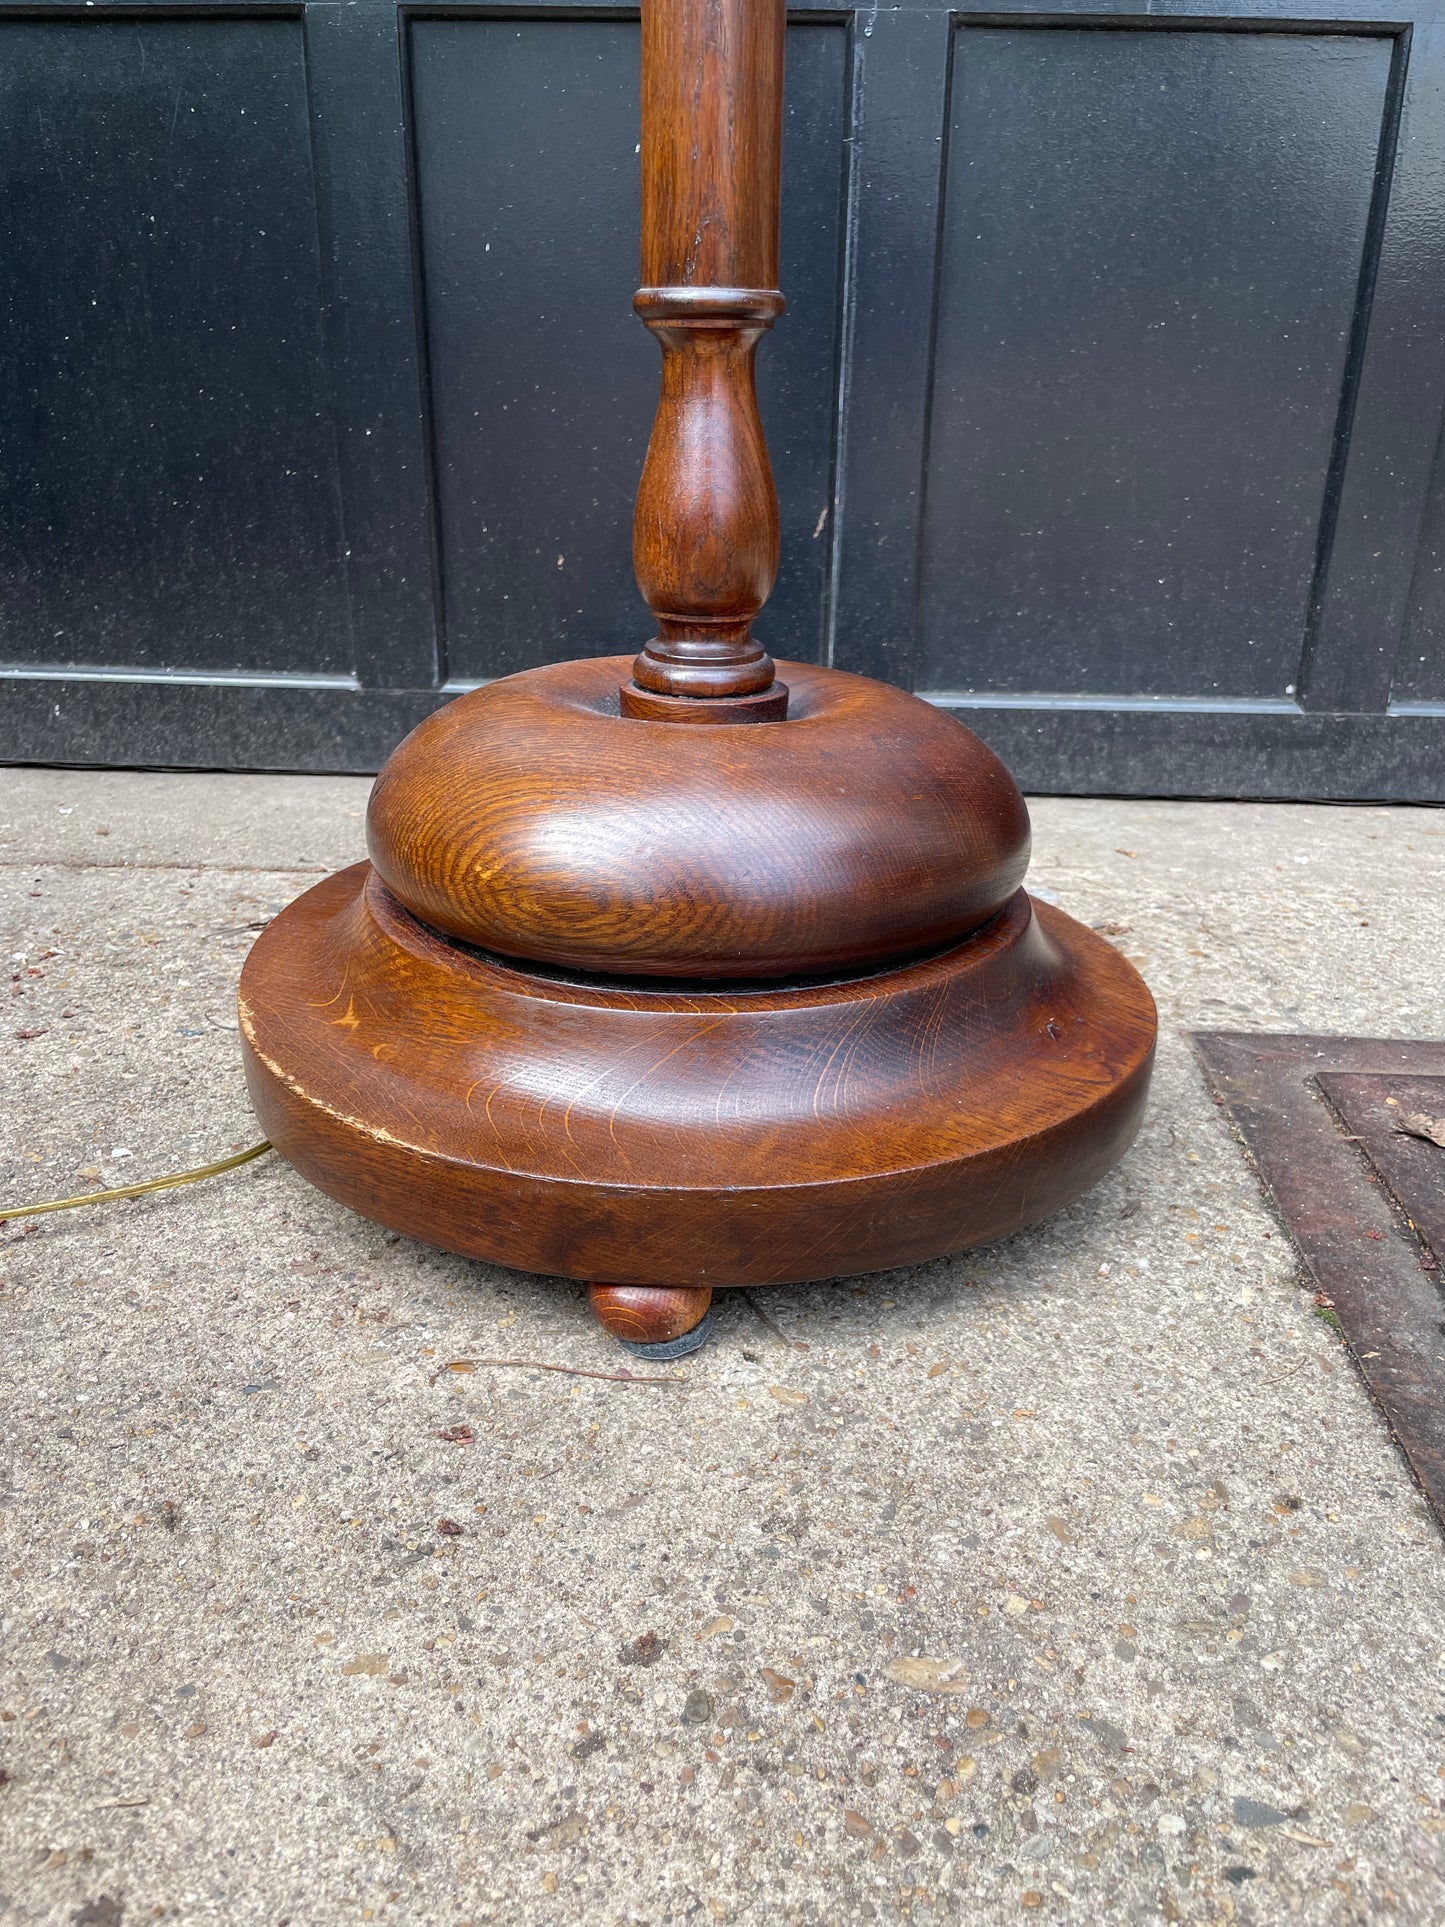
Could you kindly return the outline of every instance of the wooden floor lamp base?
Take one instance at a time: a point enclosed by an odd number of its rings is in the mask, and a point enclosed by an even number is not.
[[[1150,992],[1112,945],[1023,892],[1030,836],[1024,799],[996,754],[954,718],[906,692],[817,663],[774,661],[753,629],[778,569],[780,519],[754,387],[754,352],[785,306],[777,286],[785,0],[642,0],[642,283],[633,306],[662,349],[661,389],[634,516],[633,567],[656,629],[637,655],[552,663],[497,680],[439,707],[396,748],[378,777],[367,816],[371,861],[327,879],[273,920],[243,970],[240,1016],[250,1093],[267,1136],[310,1182],[369,1218],[457,1253],[589,1282],[594,1313],[620,1341],[659,1357],[700,1344],[714,1287],[787,1284],[915,1265],[1009,1233],[1077,1198],[1117,1160],[1139,1127],[1156,1035]]]
[[[510,963],[438,936],[400,906],[366,863],[317,884],[272,923],[253,948],[242,979],[241,1021],[250,1094],[267,1136],[310,1182],[365,1216],[466,1257],[591,1282],[593,1304],[606,1328],[636,1342],[675,1340],[698,1325],[713,1287],[771,1285],[863,1273],[923,1262],[1011,1232],[1082,1194],[1124,1152],[1139,1124],[1154,1050],[1155,1009],[1143,981],[1110,943],[1020,889],[985,928],[920,960],[835,981],[710,987],[591,978]]]

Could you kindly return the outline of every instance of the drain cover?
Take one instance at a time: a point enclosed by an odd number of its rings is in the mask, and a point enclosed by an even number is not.
[[[1445,1148],[1401,1128],[1405,1119],[1445,1119],[1445,1042],[1199,1032],[1193,1039],[1218,1099],[1227,1108],[1321,1293],[1334,1309],[1359,1368],[1442,1523],[1445,1514]]]

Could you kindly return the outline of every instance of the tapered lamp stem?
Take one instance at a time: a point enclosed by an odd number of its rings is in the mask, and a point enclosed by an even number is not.
[[[786,713],[787,694],[751,628],[776,576],[779,542],[777,501],[756,399],[753,361],[758,340],[784,307],[777,281],[785,0],[642,0],[642,285],[633,304],[663,349],[661,395],[639,490],[634,530],[634,565],[658,631],[638,657],[623,697],[623,713],[685,721],[775,720]]]

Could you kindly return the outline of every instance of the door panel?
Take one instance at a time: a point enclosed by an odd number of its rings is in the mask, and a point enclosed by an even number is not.
[[[300,17],[0,18],[1,253],[7,283],[0,371],[0,582],[0,654],[13,663],[118,667],[133,672],[347,672],[350,662],[334,430],[320,319],[320,271],[304,46]]]
[[[1296,695],[1391,67],[1389,38],[1228,32],[1037,29],[961,28],[955,51],[924,537],[919,685],[932,689],[1284,698]]]
[[[1422,531],[1414,575],[1411,615],[1395,670],[1391,691],[1391,705],[1445,705],[1445,475],[1437,472]]]
[[[447,667],[451,678],[467,682],[577,655],[632,651],[647,641],[650,621],[632,576],[629,545],[632,508],[657,394],[659,351],[629,306],[638,281],[638,29],[614,19],[427,19],[411,23],[411,88]],[[835,314],[841,238],[846,37],[841,27],[795,26],[788,47],[782,276],[790,312],[759,350],[759,389],[781,503],[784,562],[761,629],[779,653],[815,659],[822,645],[835,384]]]
[[[976,727],[1033,790],[1445,800],[1445,36],[1441,1],[1331,0],[1284,22],[1260,0],[1051,9],[1008,0],[975,15],[926,0],[876,8],[792,0],[788,49],[782,277],[790,308],[759,350],[759,382],[782,503],[783,568],[759,629],[771,648],[914,687]],[[636,10],[608,0],[511,0],[492,6],[117,0],[0,0],[7,309],[0,375],[0,755],[44,762],[364,770],[458,688],[574,653],[635,650],[649,627],[629,564],[632,502],[657,392],[658,352],[629,309],[638,263]]]

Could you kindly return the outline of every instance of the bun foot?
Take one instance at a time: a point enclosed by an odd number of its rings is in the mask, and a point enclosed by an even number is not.
[[[654,1360],[676,1359],[699,1349],[711,1333],[712,1323],[709,1308],[713,1291],[707,1287],[654,1287],[591,1283],[588,1290],[590,1308],[600,1324],[629,1351],[638,1356]]]

